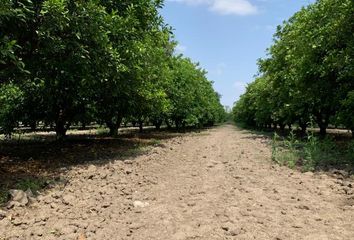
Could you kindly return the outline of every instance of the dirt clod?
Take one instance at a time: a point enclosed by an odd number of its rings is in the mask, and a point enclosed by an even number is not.
[[[10,190],[9,192],[11,196],[11,200],[8,205],[8,208],[17,207],[22,207],[26,206],[29,202],[31,197],[33,197],[33,195],[30,189],[29,189],[25,192],[26,191],[19,190],[13,189],[15,190]]]

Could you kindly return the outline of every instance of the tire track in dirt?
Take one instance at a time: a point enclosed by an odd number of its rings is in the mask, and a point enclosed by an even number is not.
[[[230,124],[200,133],[175,138],[164,143],[164,147],[154,148],[146,155],[125,161],[115,161],[103,166],[76,167],[65,175],[70,180],[66,186],[58,187],[43,195],[28,208],[18,208],[10,210],[7,217],[0,221],[0,239],[145,239],[285,239],[349,239],[354,239],[354,204],[353,179],[334,178],[324,173],[302,173],[275,165],[270,160],[271,154],[265,138],[237,129]]]

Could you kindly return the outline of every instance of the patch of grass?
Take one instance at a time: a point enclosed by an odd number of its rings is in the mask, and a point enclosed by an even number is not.
[[[158,139],[152,139],[150,143],[151,145],[156,146],[160,146],[162,143],[162,141]]]
[[[136,144],[134,147],[134,148],[127,149],[121,152],[119,155],[120,158],[127,158],[136,157],[140,155],[148,150],[148,146],[145,146],[140,144]]]
[[[103,127],[99,127],[98,129],[97,127],[96,134],[99,136],[107,136],[109,134],[109,130],[108,129]]]
[[[21,190],[25,191],[29,189],[31,190],[33,194],[35,194],[39,191],[44,188],[48,185],[46,180],[44,179],[28,178],[26,179],[22,179],[18,181],[15,185],[15,188]]]
[[[8,200],[9,195],[8,190],[7,188],[3,187],[1,188],[0,189],[0,206],[1,206],[7,202]]]
[[[273,138],[272,145],[272,159],[279,164],[287,166],[291,168],[295,168],[300,158],[299,152],[296,149],[299,144],[299,142],[295,139],[295,135],[293,134],[290,135],[289,139],[286,139],[280,140],[280,137],[275,133]]]
[[[274,159],[278,164],[286,166],[293,169],[296,165],[299,159],[299,157],[297,153],[296,152],[284,150],[285,151],[279,151],[275,154],[273,156]]]
[[[198,133],[193,133],[193,136],[198,136],[196,137],[201,136],[210,136],[210,133],[208,132],[196,132]]]
[[[246,123],[237,121],[238,122],[233,122],[233,124],[239,128],[244,129],[249,129],[249,127]]]
[[[4,185],[0,186],[0,206],[4,205],[9,199],[9,190],[12,189],[16,189],[24,191],[27,191],[29,188],[35,196],[38,195],[39,191],[45,189],[48,185],[56,183],[53,181],[55,180],[47,180],[43,178],[24,178],[23,179],[19,179],[16,183],[9,185]]]
[[[311,132],[309,132],[305,140],[298,140],[293,132],[286,138],[282,138],[275,134],[274,135],[272,143],[272,159],[279,164],[288,166],[292,168],[299,167],[304,171],[313,171],[319,168],[326,168],[332,166],[338,167],[350,165],[354,167],[354,143],[352,143],[345,149],[340,148],[333,138],[328,137],[324,139],[320,139]]]

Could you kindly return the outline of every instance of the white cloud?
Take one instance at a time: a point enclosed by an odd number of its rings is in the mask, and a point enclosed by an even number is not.
[[[234,86],[233,84],[234,88],[235,88],[239,90],[243,90],[247,87],[247,83],[245,82],[239,81],[234,82]]]
[[[257,8],[248,1],[244,0],[217,0],[216,2],[215,0],[211,7],[211,10],[219,13],[225,15],[248,15],[257,13]]]
[[[186,46],[179,44],[175,47],[176,54],[177,53],[178,54],[182,54],[186,52],[187,48]]]
[[[247,15],[256,14],[258,11],[257,7],[254,5],[248,0],[170,0],[168,1],[184,3],[190,5],[207,5],[210,11],[216,12],[216,13],[224,15]]]
[[[227,67],[225,63],[219,63],[216,68],[216,72],[215,70],[216,75],[220,76],[223,75],[225,68]]]
[[[213,2],[215,0],[168,0],[171,2],[178,2],[185,3],[189,5],[194,5],[209,4]]]
[[[210,74],[215,78],[215,77],[219,77],[223,75],[227,66],[225,63],[221,62],[222,63],[218,63],[214,68],[207,72]]]

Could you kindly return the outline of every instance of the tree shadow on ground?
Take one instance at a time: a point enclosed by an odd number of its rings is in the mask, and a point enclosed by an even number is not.
[[[52,133],[36,133],[32,139],[30,135],[19,141],[15,139],[11,141],[0,141],[0,193],[12,188],[18,188],[23,182],[27,183],[42,184],[44,188],[50,182],[58,181],[60,174],[75,166],[90,164],[101,165],[106,164],[112,161],[123,160],[145,154],[149,147],[164,147],[163,140],[170,139],[181,136],[185,133],[199,132],[201,130],[187,129],[183,133],[176,131],[170,131],[166,129],[158,131],[151,129],[147,129],[143,133],[139,133],[137,129],[130,129],[129,131],[125,130],[116,137],[112,137],[94,132],[81,131],[70,132],[66,140],[62,142],[55,141],[55,135]],[[7,198],[0,195],[0,205],[1,203],[1,198]]]

